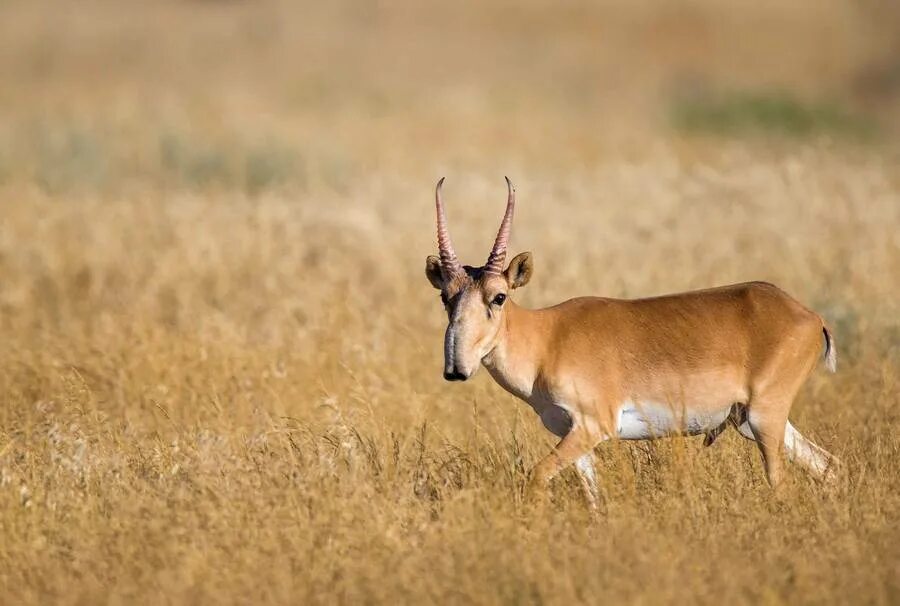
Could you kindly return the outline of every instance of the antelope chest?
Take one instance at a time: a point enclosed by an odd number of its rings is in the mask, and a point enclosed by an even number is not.
[[[527,403],[540,418],[542,423],[547,430],[559,437],[563,437],[568,434],[573,425],[573,420],[567,406],[560,404],[557,398],[546,391],[535,388],[535,382],[526,380],[516,381],[513,374],[504,372],[491,364],[488,370],[497,383],[507,391]]]
[[[573,427],[573,420],[572,415],[566,406],[562,405],[554,400],[550,395],[542,393],[533,393],[532,395],[524,399],[540,417],[542,423],[546,429],[555,435],[561,438],[567,435]]]

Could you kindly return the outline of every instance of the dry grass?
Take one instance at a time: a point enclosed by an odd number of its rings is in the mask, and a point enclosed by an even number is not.
[[[536,3],[475,8],[305,8],[263,3],[31,4],[11,1],[0,6],[0,65],[6,74],[0,100],[0,599],[4,603],[597,603],[896,603],[900,598],[900,325],[900,157],[891,139],[899,105],[885,64],[897,29],[874,2],[860,7],[803,3],[746,6],[700,0],[676,10],[662,2],[549,10]],[[536,277],[518,298],[532,307],[587,293],[639,296],[750,279],[774,281],[827,317],[838,339],[839,373],[813,375],[793,410],[797,426],[846,460],[847,474],[835,486],[821,487],[796,472],[780,497],[768,491],[755,448],[732,433],[707,450],[694,440],[608,445],[598,449],[605,500],[601,516],[586,511],[571,472],[554,481],[552,504],[530,506],[518,497],[527,470],[553,443],[531,412],[481,374],[464,386],[441,381],[442,310],[422,271],[434,243],[430,187],[445,173],[452,231],[465,261],[486,255],[504,201],[503,173],[512,175],[521,193],[513,246],[536,252]],[[785,90],[814,99],[827,96],[877,119],[884,136],[873,142],[758,134],[729,139],[680,137],[665,124],[669,90],[700,81],[703,88]]]

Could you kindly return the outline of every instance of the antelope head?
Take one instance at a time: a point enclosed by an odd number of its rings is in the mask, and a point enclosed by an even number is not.
[[[430,283],[439,291],[449,319],[444,341],[444,378],[450,381],[465,380],[474,374],[482,360],[491,353],[504,336],[506,304],[510,291],[528,283],[533,271],[532,253],[527,252],[519,254],[504,268],[515,206],[515,189],[507,177],[508,199],[505,213],[492,249],[485,264],[481,266],[462,265],[457,257],[450,238],[441,193],[443,178],[437,184],[435,192],[439,256],[428,256],[426,262],[426,275]]]

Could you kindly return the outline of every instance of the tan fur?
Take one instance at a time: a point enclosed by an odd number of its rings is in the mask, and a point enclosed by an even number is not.
[[[820,317],[770,283],[754,282],[637,300],[622,300],[594,297],[576,298],[549,308],[529,311],[508,299],[498,306],[494,298],[527,283],[532,274],[532,256],[525,252],[513,259],[502,276],[471,267],[445,281],[437,257],[427,259],[426,274],[445,299],[449,321],[445,341],[445,378],[465,381],[483,364],[501,386],[531,405],[547,427],[563,438],[554,451],[536,465],[532,473],[531,491],[541,491],[555,474],[578,459],[583,482],[591,475],[589,454],[602,440],[617,437],[619,419],[626,409],[643,422],[641,406],[665,407],[671,419],[719,419],[707,427],[685,427],[682,434],[705,433],[707,445],[730,423],[760,447],[770,485],[777,486],[782,477],[782,450],[821,478],[837,461],[790,426],[789,440],[784,440],[789,410],[798,391],[824,351],[830,370],[835,362],[833,340]]]

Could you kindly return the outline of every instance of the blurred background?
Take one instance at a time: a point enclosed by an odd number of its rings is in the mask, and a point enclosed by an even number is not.
[[[814,296],[813,285],[856,278],[862,296],[885,296],[884,270],[896,276],[894,229],[897,178],[900,113],[900,11],[894,1],[754,3],[704,1],[574,2],[551,6],[538,2],[485,3],[335,2],[324,5],[277,1],[31,2],[8,0],[0,6],[0,67],[7,85],[0,90],[0,203],[4,208],[1,306],[58,315],[87,295],[92,312],[164,314],[166,322],[207,320],[213,311],[258,335],[265,330],[256,313],[261,292],[273,303],[290,294],[304,319],[318,314],[336,286],[366,275],[354,288],[402,297],[421,290],[421,260],[434,246],[431,192],[436,179],[446,175],[452,227],[466,263],[485,255],[504,200],[503,174],[519,185],[521,202],[514,243],[555,259],[552,269],[538,262],[540,281],[555,298],[591,292],[631,296],[752,278],[791,279],[784,287]],[[185,288],[167,284],[170,268],[194,277]],[[51,293],[35,293],[25,278],[42,275]],[[295,285],[280,279],[277,257]],[[249,267],[270,262],[270,276]],[[242,262],[248,275],[232,280]],[[70,244],[78,249],[50,261]],[[832,297],[824,304],[854,306]],[[22,304],[35,294],[38,307]]]
[[[658,0],[304,3],[274,0],[2,0],[0,15],[0,599],[12,603],[195,602],[616,602],[897,603],[897,532],[900,399],[900,7],[896,0]],[[771,280],[822,315],[837,337],[840,373],[815,373],[793,409],[798,427],[846,460],[850,480],[830,490],[800,482],[781,501],[769,498],[756,451],[730,435],[708,450],[691,441],[600,448],[607,508],[601,521],[587,519],[573,475],[562,474],[550,510],[523,514],[517,495],[528,468],[553,444],[532,413],[481,374],[462,387],[441,380],[444,313],[424,274],[424,257],[436,251],[432,187],[441,175],[455,247],[465,263],[479,265],[487,256],[505,204],[505,174],[518,186],[511,252],[535,251],[535,277],[515,298],[533,308],[583,294],[638,297],[755,279]],[[635,583],[634,570],[654,571]]]
[[[822,138],[842,145],[891,139],[900,122],[900,11],[892,0],[849,2],[739,2],[643,0],[639,2],[493,2],[479,3],[357,2],[303,3],[270,1],[32,2],[9,0],[2,4],[0,63],[7,85],[3,87],[2,173],[6,182],[25,179],[51,191],[67,188],[107,191],[131,185],[183,188],[240,187],[252,194],[276,185],[302,191],[318,184],[346,192],[362,174],[378,173],[386,180],[408,171],[430,184],[438,172],[499,178],[504,171],[584,170],[610,156],[632,158],[660,139],[677,144],[701,135],[734,138],[779,137],[796,144]]]

